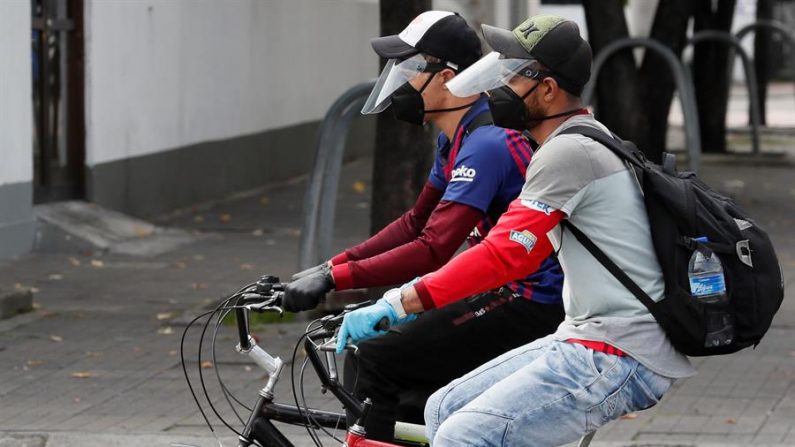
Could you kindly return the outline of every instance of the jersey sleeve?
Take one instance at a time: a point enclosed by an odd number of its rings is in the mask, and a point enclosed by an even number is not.
[[[483,215],[480,211],[468,206],[453,202],[442,202],[435,208],[422,232],[416,239],[367,259],[352,261],[333,266],[332,271],[336,290],[389,285],[402,283],[438,268],[451,258]]]
[[[429,181],[425,185],[413,207],[397,219],[385,227],[376,234],[363,242],[342,252],[331,259],[333,265],[343,264],[349,261],[364,259],[375,256],[416,239],[421,233],[432,213],[439,203],[442,197],[443,191],[434,187]]]
[[[467,138],[459,151],[453,166],[451,178],[443,196],[442,200],[457,202],[468,205],[487,214],[490,205],[498,194],[506,180],[518,166],[526,166],[530,156],[529,146],[523,141],[526,148],[515,148],[511,147],[518,144],[504,129],[488,126],[477,129]]]

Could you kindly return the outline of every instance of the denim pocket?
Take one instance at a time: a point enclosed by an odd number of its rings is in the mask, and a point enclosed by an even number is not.
[[[592,388],[592,392],[597,393],[601,392],[606,394],[605,399],[589,408],[586,413],[586,426],[588,431],[592,431],[612,420],[635,409],[637,392],[635,383],[638,379],[637,374],[638,363],[630,359],[598,352],[593,352],[592,358],[595,370],[600,373],[600,386]],[[645,393],[641,393],[641,400],[646,400]]]
[[[655,374],[638,364],[614,392],[610,393],[602,402],[588,409],[586,416],[587,431],[593,431],[610,421],[630,412],[644,410],[657,404],[662,396],[672,384],[672,380]]]
[[[627,386],[626,380],[618,389],[609,395],[600,403],[589,408],[586,413],[586,430],[589,432],[597,429],[612,420],[628,412],[626,399],[624,397],[624,392]]]
[[[619,360],[618,356],[603,353],[595,351],[589,348],[587,348],[586,358],[594,372],[598,376],[602,376],[616,366],[616,365]]]

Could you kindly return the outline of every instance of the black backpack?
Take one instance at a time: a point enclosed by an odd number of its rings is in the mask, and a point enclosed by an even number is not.
[[[784,290],[782,273],[771,241],[765,231],[731,200],[712,190],[691,172],[676,172],[674,155],[665,153],[662,166],[652,162],[632,144],[588,126],[574,126],[563,130],[561,134],[579,134],[599,142],[633,167],[641,186],[656,254],[665,280],[665,297],[656,303],[597,246],[567,219],[562,223],[592,255],[646,306],[664,330],[677,350],[689,356],[704,356],[731,353],[752,345],[756,346],[768,329],[783,299]],[[714,251],[722,264],[728,298],[719,302],[707,303],[691,296],[687,266],[695,249],[708,255]],[[721,337],[716,338],[708,329],[718,326],[724,329]],[[707,236],[708,242],[695,241],[698,236]]]

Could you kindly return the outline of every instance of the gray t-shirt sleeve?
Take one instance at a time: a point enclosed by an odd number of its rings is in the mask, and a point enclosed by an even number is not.
[[[574,207],[568,202],[573,198],[595,179],[595,175],[591,160],[584,145],[576,135],[561,135],[553,138],[545,143],[543,147],[534,156],[527,171],[525,184],[519,196],[520,200],[537,201],[559,210],[570,213]]]

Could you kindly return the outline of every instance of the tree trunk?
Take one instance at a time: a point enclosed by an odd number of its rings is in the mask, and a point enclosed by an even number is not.
[[[430,128],[416,126],[396,120],[388,110],[377,116],[376,131],[376,145],[374,155],[372,204],[371,215],[371,233],[375,233],[411,207],[425,182],[433,160],[433,142]],[[381,35],[398,34],[419,14],[431,8],[431,0],[380,0],[380,19]],[[382,59],[381,68],[386,63]]]
[[[757,28],[754,34],[754,51],[753,55],[755,72],[757,81],[757,91],[759,95],[760,117],[760,124],[766,125],[766,108],[767,86],[770,78],[771,62],[770,58],[771,32],[765,28]],[[756,20],[771,20],[773,17],[773,0],[757,0]],[[749,104],[749,126],[751,113]]]
[[[657,162],[661,161],[662,154],[666,149],[666,139],[668,127],[668,118],[674,93],[676,87],[671,69],[663,57],[654,52],[646,50],[640,70],[640,80],[644,97],[643,103],[644,111],[643,115],[647,121],[645,128],[646,132],[643,141],[636,142],[649,158]],[[689,20],[692,14],[693,2],[689,0],[663,0],[659,2],[650,34],[650,38],[660,42],[671,49],[680,58],[687,40],[687,31]]]
[[[721,42],[706,41],[695,45],[693,60],[693,76],[700,126],[703,152],[726,153],[726,115],[731,79],[728,68],[730,46]],[[695,2],[694,23],[694,33],[709,29],[729,32],[731,27],[736,0],[723,0],[719,2],[705,1]]]
[[[600,72],[596,90],[596,106],[597,118],[620,137],[634,141],[643,149],[644,145],[645,125],[641,111],[637,70],[632,50],[626,49],[612,55],[608,60]],[[589,39],[594,55],[598,54],[604,47],[613,41],[628,36],[628,30],[624,14],[624,0],[582,0],[588,28]]]

